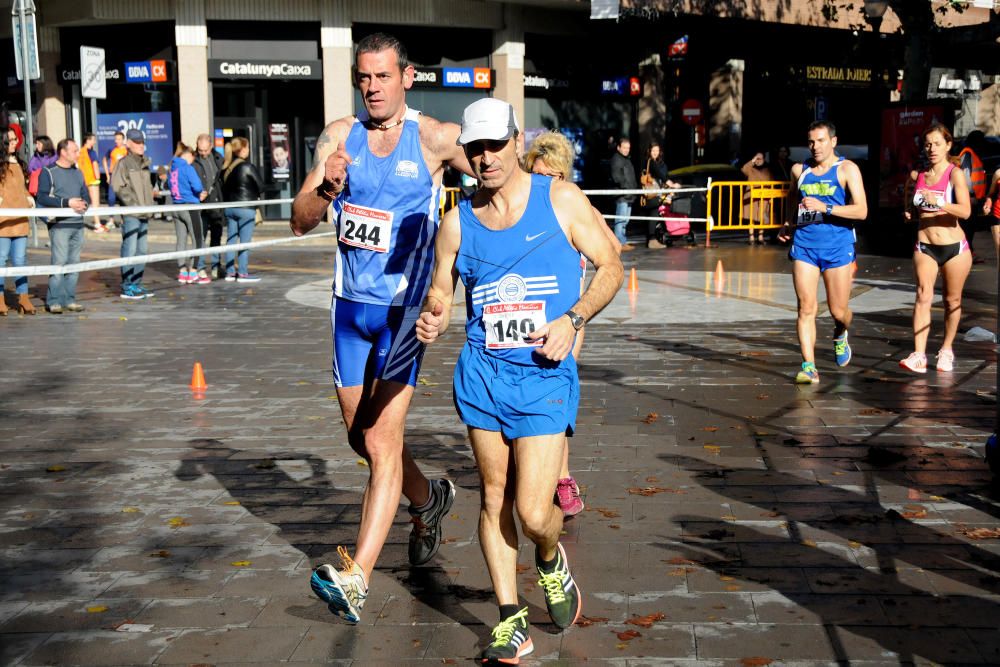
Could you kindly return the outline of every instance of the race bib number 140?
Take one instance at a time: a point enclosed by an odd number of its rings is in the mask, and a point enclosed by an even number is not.
[[[541,328],[546,324],[545,303],[539,300],[531,302],[497,303],[484,306],[483,315],[486,337],[486,348],[491,349],[502,349],[541,346],[544,342],[527,340],[527,335]]]
[[[348,203],[344,203],[340,218],[340,242],[356,247],[382,253],[389,252],[393,216],[393,212]]]

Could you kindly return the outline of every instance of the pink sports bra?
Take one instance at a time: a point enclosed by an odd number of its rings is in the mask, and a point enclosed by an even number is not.
[[[954,203],[953,188],[950,180],[952,171],[956,165],[952,163],[948,166],[938,182],[931,184],[927,184],[924,171],[919,172],[913,197],[913,205],[923,211],[932,212],[941,211],[940,207],[935,204],[939,196],[947,203]],[[926,199],[921,192],[926,190],[932,194],[930,201]]]

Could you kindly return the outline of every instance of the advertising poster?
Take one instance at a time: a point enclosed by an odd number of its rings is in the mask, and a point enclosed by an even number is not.
[[[286,180],[290,178],[290,146],[288,125],[284,123],[271,123],[268,127],[270,147],[272,179],[277,180]]]
[[[146,155],[151,161],[151,171],[155,171],[160,165],[169,167],[175,148],[172,130],[172,112],[137,112],[135,113],[106,113],[97,115],[97,126],[98,154],[103,157],[114,145],[114,133],[120,131],[124,133],[131,129],[136,129],[145,133]]]
[[[927,106],[923,107],[901,107],[882,110],[881,151],[879,163],[880,177],[879,206],[887,208],[899,208],[903,206],[905,185],[912,170],[926,168],[921,163],[924,158],[923,153],[921,134],[931,123],[944,119],[944,108],[940,106]]]

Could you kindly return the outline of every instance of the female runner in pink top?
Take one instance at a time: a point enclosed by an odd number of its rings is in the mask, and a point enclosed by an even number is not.
[[[969,192],[964,173],[950,158],[953,137],[945,125],[936,122],[923,133],[924,145],[930,165],[926,172],[911,172],[909,186],[913,191],[913,199],[903,216],[908,220],[917,220],[919,227],[913,256],[917,288],[913,317],[915,351],[899,363],[902,367],[917,373],[927,373],[926,348],[930,327],[934,287],[939,271],[943,277],[945,313],[945,333],[937,358],[937,371],[953,371],[954,357],[952,346],[960,322],[962,290],[973,263],[967,240],[958,222],[969,217],[971,210]]]

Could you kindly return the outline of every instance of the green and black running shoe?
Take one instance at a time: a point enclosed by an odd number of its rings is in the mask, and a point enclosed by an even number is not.
[[[519,665],[520,657],[529,654],[533,651],[533,645],[528,633],[528,608],[524,607],[516,614],[501,621],[492,631],[493,642],[482,652],[480,657],[483,664],[496,665]]]
[[[565,552],[561,544],[557,544],[557,553],[556,564],[551,572],[544,571],[542,567],[537,565],[537,552],[536,556],[536,565],[540,577],[538,584],[543,589],[549,614],[554,624],[562,630],[573,625],[579,617],[582,609],[582,596],[578,587],[569,570]]]

